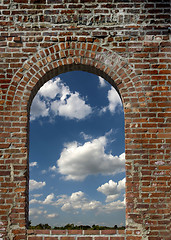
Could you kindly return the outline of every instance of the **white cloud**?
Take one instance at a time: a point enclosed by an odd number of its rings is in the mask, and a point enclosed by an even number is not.
[[[58,172],[58,170],[56,166],[51,166],[53,167],[49,167],[49,170],[54,172]]]
[[[100,112],[102,113],[107,111],[108,110],[113,114],[115,113],[117,108],[121,111],[122,111],[122,103],[121,99],[119,95],[115,89],[114,87],[110,87],[112,88],[108,91],[108,95],[107,97],[109,102],[108,106],[103,107]]]
[[[81,132],[80,135],[85,139],[83,140],[88,140],[92,139],[92,136],[89,135],[84,133],[85,132]]]
[[[28,165],[31,167],[39,166],[38,165],[38,163],[36,162],[32,162]]]
[[[83,209],[81,210],[93,210],[98,209],[102,206],[101,202],[93,200],[94,201],[90,201],[86,203],[83,205]]]
[[[124,209],[125,207],[125,202],[120,200],[114,201],[111,202],[106,204],[102,204],[100,201],[92,200],[87,199],[82,191],[80,191],[78,192],[72,193],[71,196],[64,195],[59,198],[54,205],[59,206],[61,206],[61,210],[64,211],[77,211],[78,214],[79,212],[79,210],[84,211],[89,211],[96,210],[96,213],[104,212],[109,213],[118,209]]]
[[[106,195],[112,195],[116,193],[117,191],[117,183],[111,180],[109,180],[109,182],[102,185],[97,189],[100,193],[101,192]]]
[[[108,92],[109,108],[109,109],[111,113],[115,113],[117,105],[118,106],[122,106],[122,103],[120,98],[117,92],[114,88],[115,87],[111,87],[111,88]]]
[[[97,191],[101,192],[107,196],[106,201],[106,202],[110,202],[115,200],[116,199],[122,194],[122,190],[126,189],[125,188],[125,178],[121,180],[118,183],[113,181],[114,180],[109,180],[109,182],[104,184],[97,188]]]
[[[31,191],[37,189],[39,189],[46,185],[46,182],[38,182],[35,180],[29,180],[29,190]]]
[[[33,100],[31,107],[30,118],[31,121],[37,119],[35,118],[43,117],[47,117],[49,114],[49,108],[47,106],[45,101],[41,100],[39,94],[37,94]]]
[[[38,203],[41,204],[43,202],[41,200],[33,199],[32,198],[29,202],[29,204],[34,204]]]
[[[103,78],[99,76],[99,81],[100,87],[105,87],[106,86],[106,82]]]
[[[126,188],[125,187],[126,178],[124,178],[118,182],[118,186],[117,187],[118,191],[120,191]]]
[[[81,199],[82,199],[82,198],[84,195],[85,194],[81,191],[77,191],[79,192],[72,193],[71,197],[70,198],[73,203],[73,201],[77,201]]]
[[[125,200],[121,201],[122,200],[113,201],[106,204],[102,204],[100,201],[94,200],[90,200],[86,197],[84,192],[80,191],[72,193],[69,197],[68,195],[63,195],[57,196],[57,201],[55,198],[54,193],[49,194],[43,201],[34,199],[30,200],[30,204],[34,204],[34,203],[42,205],[49,205],[53,206],[60,207],[62,211],[68,212],[72,211],[75,213],[79,213],[79,211],[91,211],[96,210],[96,213],[104,212],[109,213],[118,209],[122,209],[125,208]],[[45,211],[38,210],[42,207],[37,208],[39,209],[33,208],[31,208],[31,210],[30,214],[38,214],[45,213]],[[51,218],[57,216],[54,212],[54,215],[50,214],[46,217]],[[112,197],[114,195],[108,195]],[[121,198],[123,197],[122,195]]]
[[[60,157],[57,161],[58,168],[60,173],[65,176],[65,180],[76,180],[78,181],[83,180],[89,175],[101,174],[105,175],[109,175],[114,174],[125,171],[125,155],[124,153],[119,156],[114,156],[111,154],[105,154],[105,148],[107,144],[107,140],[106,135],[98,138],[91,141],[85,142],[82,146],[77,142],[71,142],[66,145],[61,153]]]
[[[44,216],[42,217],[49,217],[47,216],[49,215],[46,216],[47,212],[48,211],[38,208],[30,208],[29,210],[29,214],[32,218],[36,219],[36,218]]]
[[[51,98],[49,99],[54,99],[57,95],[58,94],[62,93],[61,92],[61,87],[62,89],[63,85],[61,85],[61,79],[59,77],[55,77],[57,78],[54,78],[54,80],[50,80],[47,82],[40,88],[39,93],[41,96]]]
[[[70,91],[69,87],[64,84],[59,77],[57,77],[51,80],[50,80],[41,87],[33,101],[31,108],[31,120],[35,120],[36,118],[48,116],[57,116],[57,115],[71,119],[75,119],[79,120],[84,118],[88,116],[92,111],[91,107],[90,107],[80,95],[77,91],[74,93]]]
[[[118,201],[114,201],[109,203],[105,205],[104,206],[102,210],[106,212],[107,213],[111,213],[111,211],[124,209],[125,207],[125,201],[123,200],[124,201],[116,200]]]
[[[39,197],[43,196],[41,195],[43,194],[33,194],[32,196],[36,198]]]
[[[47,218],[54,218],[58,216],[58,214],[52,213],[53,214],[49,214],[48,213]]]
[[[113,194],[115,195],[110,195],[106,197],[106,202],[111,202],[119,198],[120,195],[118,194]]]
[[[61,205],[61,210],[64,211],[79,210],[79,209],[83,211],[88,210],[94,210],[100,207],[101,205],[102,204],[98,201],[92,200],[88,200],[85,196],[85,194],[81,191],[77,191],[79,192],[72,193],[71,196],[64,195],[59,198],[55,204],[56,205]]]
[[[39,215],[43,213],[43,211],[39,209],[35,208],[30,208],[29,211],[29,215]]]
[[[42,201],[43,200],[31,199],[29,202],[29,204],[38,204],[49,205],[53,204],[54,194],[55,193],[52,193],[46,196],[48,197],[44,198],[46,199]]]
[[[53,199],[54,199],[54,193],[52,193],[48,195],[42,203],[45,204],[51,204]]]
[[[77,119],[79,120],[84,118],[89,115],[92,111],[91,107],[85,103],[85,102],[79,95],[79,93],[75,92],[77,93],[70,93],[69,97],[62,100],[63,99],[57,100],[52,102],[51,107],[52,111],[57,115],[72,119]]]

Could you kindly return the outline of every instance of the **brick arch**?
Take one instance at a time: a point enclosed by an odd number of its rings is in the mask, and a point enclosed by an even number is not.
[[[96,43],[72,42],[62,42],[50,47],[40,51],[29,59],[23,65],[16,73],[13,78],[6,95],[6,99],[7,105],[12,105],[16,101],[22,101],[24,102],[29,99],[29,92],[34,88],[33,92],[36,92],[44,83],[53,77],[61,73],[73,70],[81,70],[97,74],[105,78],[110,84],[114,86],[120,95],[123,101],[126,102],[124,97],[133,97],[137,99],[137,103],[139,103],[138,99],[142,97],[142,94],[138,95],[136,89],[141,87],[143,90],[143,85],[140,78],[135,73],[131,67],[121,56],[116,53],[101,47]],[[31,100],[35,94],[36,93],[32,93]],[[35,86],[38,86],[37,90],[35,90]],[[142,98],[141,101],[146,102]],[[135,93],[131,96],[132,92]]]
[[[0,238],[6,239],[26,239],[27,199],[27,189],[28,172],[27,161],[28,143],[27,139],[29,106],[34,95],[41,85],[58,70],[67,71],[79,66],[85,70],[97,73],[116,86],[124,102],[127,183],[126,187],[127,203],[127,223],[126,236],[117,237],[123,240],[170,240],[170,175],[170,107],[170,41],[169,37],[170,29],[170,0],[127,1],[79,0],[69,1],[42,0],[6,1],[0,2],[1,9],[0,46],[0,186]],[[79,237],[71,235],[64,236],[66,240],[77,240]],[[42,240],[53,238],[48,233],[49,237],[39,237],[35,239]],[[115,240],[113,235],[103,239]],[[100,239],[96,236],[89,239]],[[59,236],[58,240],[64,240]]]
[[[29,109],[33,98],[42,85],[53,77],[61,73],[73,70],[81,70],[97,74],[105,78],[110,84],[114,86],[121,96],[124,104],[125,111],[126,153],[126,158],[128,158],[126,165],[127,184],[126,193],[128,197],[126,213],[128,222],[127,225],[134,225],[134,231],[130,230],[130,234],[134,234],[135,229],[142,231],[143,227],[139,223],[145,213],[135,210],[140,197],[140,188],[137,186],[141,178],[132,172],[135,168],[132,160],[136,153],[132,149],[138,148],[136,154],[136,159],[138,154],[143,154],[142,150],[141,141],[138,144],[134,142],[134,139],[128,140],[130,131],[130,126],[134,128],[135,132],[141,128],[141,120],[137,124],[137,119],[140,118],[139,108],[146,106],[146,100],[142,91],[143,86],[141,81],[124,59],[117,54],[102,47],[95,43],[69,42],[63,43],[59,43],[46,49],[40,51],[33,56],[24,63],[22,68],[19,69],[14,76],[7,92],[4,106],[6,111],[7,117],[10,110],[12,115],[9,118],[15,127],[9,129],[11,141],[9,148],[12,156],[17,159],[18,168],[16,171],[20,172],[15,188],[15,192],[12,203],[9,208],[8,221],[6,228],[9,236],[15,236],[15,234],[21,234],[26,235],[26,229],[28,214],[28,182],[29,178],[28,169],[28,150],[29,142],[28,137]],[[21,210],[22,216],[18,221],[18,216],[15,217],[15,213]],[[132,181],[136,182],[135,186],[131,186]],[[130,196],[130,192],[134,189],[134,193]],[[11,180],[14,178],[11,174]],[[11,166],[11,171],[14,171]],[[15,123],[17,120],[19,123]],[[19,202],[19,210],[18,203],[15,202]]]

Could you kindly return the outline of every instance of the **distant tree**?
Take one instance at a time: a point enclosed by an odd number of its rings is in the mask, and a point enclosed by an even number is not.
[[[76,225],[72,224],[74,223],[70,224],[69,223],[64,226],[58,227],[57,226],[53,227],[54,230],[58,229],[62,230],[66,229],[68,230],[79,229],[86,230],[88,229],[97,230],[114,229],[125,229],[125,226],[119,227],[116,225],[114,225],[114,227],[101,226],[93,224],[91,228],[89,225]],[[31,225],[31,221],[29,221],[28,226],[29,229],[52,229],[52,227],[48,224],[43,224],[41,223],[35,226],[33,226]]]
[[[87,230],[87,229],[91,229],[92,228],[88,225],[82,225],[78,226],[78,229]]]
[[[99,225],[92,225],[93,230],[99,230]]]
[[[68,224],[64,226],[64,229],[70,229],[68,230],[74,229],[74,224],[72,223],[73,224]]]
[[[51,226],[47,225],[49,224],[44,224],[43,229],[51,229]]]

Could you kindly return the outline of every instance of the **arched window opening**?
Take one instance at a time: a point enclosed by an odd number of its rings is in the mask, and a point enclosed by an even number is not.
[[[112,227],[116,225],[119,226],[125,226],[125,166],[124,119],[124,114],[121,100],[115,88],[101,77],[84,71],[73,71],[58,75],[44,84],[40,89],[32,102],[30,114],[30,148],[29,157],[30,165],[29,198],[29,213],[32,226],[49,223],[47,224],[53,227],[60,227],[68,224],[81,225],[96,225]]]

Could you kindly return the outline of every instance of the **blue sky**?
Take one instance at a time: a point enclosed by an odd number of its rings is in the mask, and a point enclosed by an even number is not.
[[[59,75],[45,83],[35,97],[32,103],[30,115],[30,151],[29,155],[30,169],[29,213],[32,224],[48,223],[52,226],[62,226],[68,223],[91,225],[96,224],[110,226],[119,225],[125,225],[125,173],[124,114],[122,104],[119,96],[115,89],[101,77],[87,72],[78,71],[74,71]]]

